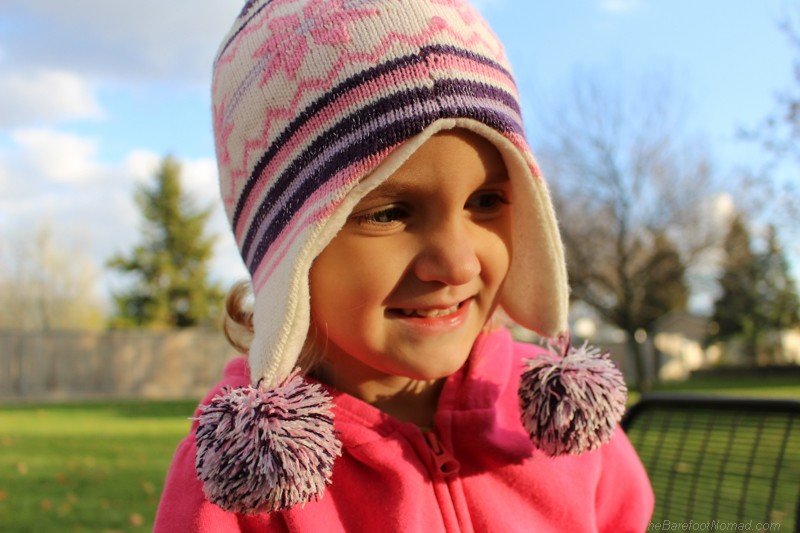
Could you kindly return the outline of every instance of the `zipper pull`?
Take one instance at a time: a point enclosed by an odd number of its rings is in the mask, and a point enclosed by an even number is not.
[[[441,478],[448,478],[457,475],[460,468],[460,463],[450,453],[446,451],[438,437],[433,431],[426,431],[424,434],[427,442],[431,449],[435,465],[436,471]]]

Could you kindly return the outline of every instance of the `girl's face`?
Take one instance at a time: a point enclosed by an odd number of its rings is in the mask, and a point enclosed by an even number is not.
[[[392,176],[360,201],[342,229],[316,259],[310,271],[311,319],[329,366],[338,376],[353,374],[367,379],[390,375],[428,381],[450,375],[464,364],[475,340],[497,305],[498,296],[508,270],[511,256],[511,187],[501,155],[489,141],[467,130],[456,129],[437,133],[421,146]]]

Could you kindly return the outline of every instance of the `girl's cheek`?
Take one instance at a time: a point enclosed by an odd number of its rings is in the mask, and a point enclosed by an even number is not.
[[[360,273],[361,277],[379,280],[389,277],[397,277],[404,270],[408,268],[413,260],[414,243],[407,238],[397,237],[388,237],[368,238],[352,249],[348,255],[349,261]]]
[[[497,227],[490,229],[484,237],[486,240],[487,259],[499,268],[507,270],[513,253],[511,224],[510,220],[505,220],[498,223]]]
[[[392,295],[394,291],[404,285],[404,278],[410,270],[407,263],[401,258],[402,254],[387,251],[380,255],[373,257],[369,263],[363,262],[358,271],[353,271],[356,278],[354,282],[362,293],[360,297],[365,301],[376,302],[382,302]]]

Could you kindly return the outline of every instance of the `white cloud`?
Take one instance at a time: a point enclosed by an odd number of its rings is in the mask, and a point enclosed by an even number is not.
[[[182,181],[187,191],[203,204],[207,204],[210,202],[221,202],[219,190],[218,171],[215,158],[202,158],[194,160],[185,161],[182,166]]]
[[[5,0],[0,12],[13,10],[15,16],[27,31],[15,34],[13,42],[6,43],[7,61],[17,65],[34,64],[68,69],[96,79],[128,81],[132,80],[207,83],[216,49],[244,2],[237,0],[206,2],[164,2],[160,0],[140,0],[136,2],[110,2],[106,0]]]
[[[52,220],[57,243],[78,241],[102,274],[101,286],[107,300],[109,289],[120,286],[121,277],[103,267],[106,260],[116,253],[128,253],[141,239],[141,215],[134,201],[134,189],[137,184],[151,181],[161,159],[159,155],[146,150],[133,150],[116,163],[104,164],[97,160],[96,141],[52,130],[30,129],[12,132],[12,140],[18,144],[13,151],[0,149],[0,243],[22,235],[44,218]],[[246,277],[247,273],[240,258],[219,198],[216,166],[212,158],[179,160],[183,167],[182,182],[186,190],[196,198],[198,206],[213,205],[213,210],[206,232],[219,236],[211,266],[212,276],[227,286],[234,281]],[[90,176],[87,181],[80,176]]]
[[[11,182],[11,178],[8,170],[7,155],[4,151],[0,151],[0,195],[7,195],[10,188]]]
[[[641,0],[600,0],[599,5],[600,9],[607,12],[615,14],[622,14],[634,11],[640,8],[642,4]]]
[[[146,150],[141,150],[137,149],[130,152],[125,158],[123,162],[123,167],[128,175],[132,177],[137,182],[146,182],[150,180],[156,171],[159,165],[161,157],[154,152]]]
[[[31,72],[16,72],[0,71],[0,108],[0,127],[9,128],[46,122],[50,123],[76,119],[98,119],[103,117],[103,113],[90,85],[86,80],[74,73],[58,70],[40,70]]]
[[[181,182],[185,190],[200,203],[204,204],[220,202],[218,179],[218,171],[215,158],[200,158],[188,160],[180,160],[181,168]],[[143,183],[151,181],[161,162],[162,156],[154,152],[146,150],[133,150],[125,157],[123,164],[126,174],[132,177],[136,182]]]
[[[47,182],[79,186],[90,184],[98,178],[103,168],[96,160],[97,140],[43,128],[39,129],[26,129],[12,131],[11,138],[17,143],[19,161],[32,174]]]

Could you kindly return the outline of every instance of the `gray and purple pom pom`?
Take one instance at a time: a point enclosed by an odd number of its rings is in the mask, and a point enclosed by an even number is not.
[[[519,393],[523,424],[535,446],[550,456],[566,454],[576,454],[595,449],[609,440],[625,409],[627,391],[622,374],[611,361],[608,353],[601,353],[596,347],[588,347],[586,342],[581,348],[570,347],[568,338],[561,337],[545,356],[524,361],[526,369],[521,378]]]
[[[197,450],[195,465],[207,499],[226,510],[243,513],[267,512],[285,509],[319,498],[330,481],[335,457],[341,455],[341,444],[334,432],[331,397],[317,384],[308,383],[295,371],[278,386],[268,389],[260,384],[256,387],[226,388],[207,405],[202,407],[196,434]]]

